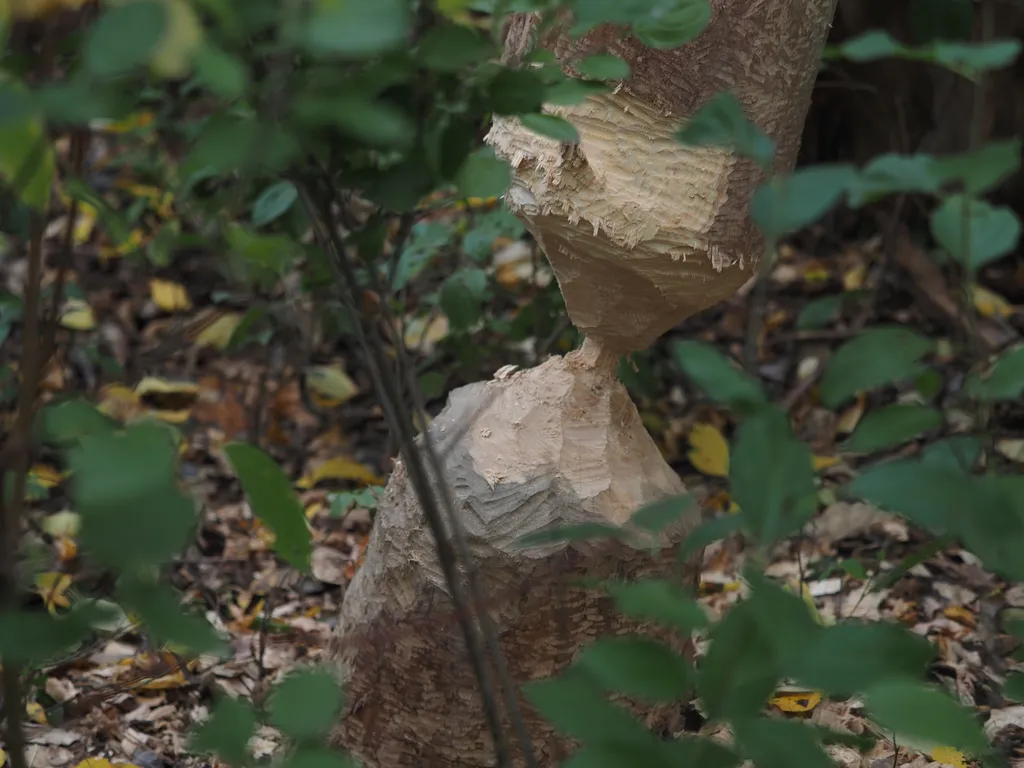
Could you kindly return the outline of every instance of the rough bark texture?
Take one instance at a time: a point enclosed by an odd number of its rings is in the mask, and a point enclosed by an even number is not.
[[[576,42],[557,33],[542,41],[567,67],[574,57],[608,51],[631,63],[634,74],[613,93],[594,97],[577,106],[549,108],[575,123],[582,139],[577,146],[563,145],[525,130],[514,118],[497,120],[488,137],[497,152],[511,161],[517,173],[507,202],[523,219],[551,261],[571,317],[579,329],[621,353],[644,348],[684,318],[733,294],[750,276],[764,245],[747,212],[750,195],[764,177],[755,164],[719,149],[681,147],[672,137],[684,121],[717,92],[732,90],[753,121],[777,143],[776,169],[786,173],[794,165],[819,59],[834,8],[834,0],[713,0],[710,27],[696,40],[676,50],[650,50],[615,26],[601,27]],[[537,18],[525,14],[513,20],[506,43],[513,54],[526,46]]]
[[[681,121],[717,92],[730,88],[778,146],[777,169],[791,168],[834,0],[714,0],[711,27],[694,43],[673,51],[652,51],[613,28],[600,29],[575,44],[556,36],[544,41],[565,62],[577,54],[608,50],[632,62],[634,75],[616,91],[562,112],[580,128],[581,144],[568,148],[525,131],[514,120],[497,123],[489,140],[516,167],[516,181],[507,199],[539,240],[555,270],[572,319],[588,335],[582,349],[529,370],[455,391],[427,434],[444,458],[444,478],[456,498],[453,513],[466,538],[481,580],[486,610],[493,617],[515,689],[528,681],[552,676],[598,636],[634,631],[662,634],[622,618],[601,594],[578,586],[578,577],[631,579],[653,575],[695,579],[699,562],[678,566],[672,550],[697,521],[697,513],[682,520],[652,547],[553,544],[524,551],[515,545],[523,536],[555,524],[593,522],[624,525],[639,507],[685,490],[642,425],[635,407],[614,373],[619,354],[647,346],[681,319],[726,297],[746,281],[763,245],[747,214],[749,195],[763,176],[755,166],[724,150],[683,148],[672,138]],[[398,465],[387,486],[364,562],[344,599],[334,653],[348,687],[348,705],[335,740],[372,768],[492,766],[495,756],[432,537],[403,466]],[[554,766],[568,755],[570,745],[524,704],[526,723],[542,766]],[[513,53],[524,44],[535,20],[527,16],[513,21],[506,44]],[[673,708],[638,707],[653,727],[672,730]]]
[[[676,565],[672,545],[691,528],[688,520],[667,533],[659,555],[618,544],[555,544],[524,550],[515,545],[522,536],[554,524],[589,522],[623,524],[639,506],[684,490],[644,428],[635,407],[607,361],[596,361],[589,347],[503,379],[469,385],[453,392],[444,411],[430,424],[429,435],[442,454],[458,517],[469,542],[515,685],[549,676],[565,666],[579,649],[600,636],[645,628],[619,617],[605,596],[570,583],[575,577],[629,579],[654,574],[694,580],[696,572]],[[348,708],[336,734],[337,741],[370,767],[494,766],[494,753],[476,692],[476,687],[427,526],[403,467],[399,464],[388,483],[364,562],[344,598],[335,653],[347,682]],[[569,754],[568,745],[527,708],[527,723],[543,766],[552,766]],[[670,709],[644,710],[653,726],[672,728]]]

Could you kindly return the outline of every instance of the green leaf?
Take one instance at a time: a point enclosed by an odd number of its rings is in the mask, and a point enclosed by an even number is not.
[[[1016,672],[1007,676],[1003,689],[1003,694],[1006,698],[1020,702],[1024,702],[1024,673]]]
[[[823,749],[816,731],[799,722],[763,717],[740,718],[731,724],[736,745],[744,756],[752,760],[758,768],[792,768],[796,766],[803,768],[835,768],[835,764]]]
[[[1024,510],[1020,505],[1020,490],[999,476],[973,476],[936,461],[901,460],[888,462],[868,468],[848,486],[849,493],[900,515],[940,536],[951,535],[959,537],[966,548],[982,559],[988,568],[1014,580],[1024,578],[1024,565],[1020,560],[1016,544],[1024,534]]]
[[[297,99],[294,105],[296,115],[302,120],[310,124],[331,126],[353,138],[374,147],[407,147],[415,140],[416,127],[407,114],[398,106],[365,93],[349,89],[335,94],[329,98],[304,96]]]
[[[635,582],[623,583],[608,582],[605,587],[615,600],[618,609],[625,615],[638,620],[652,620],[686,635],[708,626],[709,620],[702,606],[675,585],[666,581],[646,578]]]
[[[83,51],[83,60],[86,70],[95,77],[106,78],[125,74],[148,63],[164,34],[169,21],[165,3],[154,0],[135,0],[130,2],[107,5],[98,20],[89,28]]]
[[[679,701],[690,692],[692,673],[690,666],[680,655],[667,646],[650,638],[628,635],[603,638],[582,649],[573,665],[587,674],[606,690],[620,693],[647,701]]]
[[[256,713],[251,704],[244,700],[222,696],[216,701],[209,719],[200,725],[193,736],[191,748],[199,753],[213,753],[228,763],[239,766],[248,764],[249,758],[247,744],[256,730],[257,720]]]
[[[182,608],[180,596],[175,590],[164,584],[144,582],[138,579],[123,577],[118,586],[120,602],[141,618],[146,627],[158,641],[174,644],[196,654],[220,652],[225,651],[226,645],[206,619],[195,612]]]
[[[896,734],[896,738],[922,740],[935,744],[947,745],[969,753],[985,752],[988,745],[974,714],[951,698],[948,694],[936,688],[911,681],[888,681],[877,685],[867,692],[866,699],[868,712],[879,725]]]
[[[676,0],[673,7],[667,11],[660,7],[646,18],[642,16],[633,22],[632,31],[643,44],[651,48],[662,49],[676,48],[682,46],[698,37],[707,28],[711,18],[711,5],[709,0]]]
[[[869,412],[858,424],[853,433],[843,446],[841,450],[857,453],[869,453],[903,444],[917,437],[923,433],[941,427],[943,420],[942,412],[932,407],[915,404],[894,404]]]
[[[487,287],[487,274],[481,268],[465,268],[447,278],[441,288],[440,295],[440,305],[455,330],[467,330],[483,317],[483,301]]]
[[[558,116],[547,114],[525,114],[520,116],[520,121],[524,127],[540,135],[562,142],[575,143],[579,141],[578,131],[572,123]]]
[[[455,182],[461,196],[465,198],[475,197],[484,198],[495,197],[503,195],[511,182],[511,169],[507,163],[496,156],[491,148],[480,148],[469,155],[463,163],[456,176]]]
[[[457,72],[471,65],[482,62],[494,54],[493,47],[489,39],[469,27],[453,24],[432,25],[423,37],[416,52],[417,58],[428,69],[443,72]]]
[[[796,326],[799,330],[808,330],[824,328],[839,319],[845,297],[841,294],[819,298],[805,304],[797,317]]]
[[[937,242],[966,269],[973,272],[986,264],[1011,252],[1017,245],[1021,232],[1021,223],[1010,208],[993,206],[983,201],[960,195],[951,195],[931,215],[931,231]],[[965,233],[965,223],[969,229]]]
[[[671,344],[672,357],[677,367],[710,399],[738,411],[748,411],[766,403],[767,399],[758,381],[752,378],[714,347],[703,342],[689,341],[676,341]]]
[[[612,86],[606,83],[583,80],[575,78],[566,78],[547,86],[542,99],[542,103],[563,106],[574,106],[581,103],[591,96],[603,93],[607,93],[612,90]],[[538,106],[522,112],[532,112],[540,110]]]
[[[408,0],[375,0],[371,2],[359,2],[327,0],[319,3],[316,11],[310,16],[305,31],[305,43],[313,54],[338,55],[349,58],[365,58],[398,48],[404,43],[411,28],[412,17]]]
[[[795,232],[814,222],[840,201],[848,186],[855,181],[857,175],[853,166],[845,164],[820,164],[798,170],[788,176],[775,177],[755,190],[750,203],[750,212],[756,224],[769,239],[776,240],[784,235]]]
[[[704,521],[685,537],[679,551],[679,559],[685,561],[692,555],[714,542],[739,532],[743,529],[744,519],[740,514],[727,514]]]
[[[261,227],[279,218],[287,212],[298,199],[298,190],[291,181],[279,181],[265,188],[253,203],[251,221],[254,227]]]
[[[859,623],[851,620],[834,626],[821,628],[808,641],[790,649],[784,656],[782,670],[784,675],[803,685],[836,697],[846,697],[855,695],[874,685],[902,677],[912,679],[922,676],[935,655],[933,647],[925,640],[895,625],[882,623]]]
[[[650,745],[654,739],[653,735],[625,708],[611,703],[604,698],[600,689],[589,678],[571,670],[558,678],[535,681],[523,685],[523,692],[530,704],[549,722],[565,735],[589,744]]]
[[[940,161],[930,155],[922,154],[911,155],[885,154],[874,158],[863,168],[849,186],[849,198],[852,206],[857,207],[877,201],[888,195],[898,193],[917,193],[934,194],[938,193],[945,179]]]
[[[694,506],[694,498],[687,494],[663,499],[646,505],[633,513],[630,519],[630,524],[655,535],[660,533],[670,526],[683,518]]]
[[[392,287],[393,291],[400,291],[419,275],[427,265],[451,239],[453,234],[449,225],[440,221],[419,222],[413,226],[409,239],[400,256],[393,275]]]
[[[585,57],[573,64],[574,69],[583,77],[595,80],[621,80],[629,78],[631,74],[631,68],[629,64],[619,57],[607,54],[598,54]]]
[[[983,442],[980,437],[965,435],[959,435],[935,441],[926,446],[922,451],[920,457],[922,462],[936,464],[952,471],[970,472],[980,457],[983,447]]]
[[[68,452],[67,459],[74,478],[73,493],[75,508],[82,516],[83,524],[80,541],[84,550],[103,564],[126,570],[163,563],[184,551],[197,521],[195,505],[177,486],[178,449],[173,433],[164,424],[138,423],[124,430],[101,434],[82,435]]]
[[[949,471],[948,467],[936,462],[925,462],[906,459],[885,462],[868,467],[848,485],[848,493],[882,508],[898,513],[912,522],[940,535],[955,532],[957,526],[955,519],[963,510],[974,508],[977,502],[975,481],[968,475]]]
[[[987,372],[981,375],[973,374],[966,381],[964,391],[969,397],[983,401],[1019,401],[1024,395],[1024,346],[1020,346],[1003,352]]]
[[[545,83],[536,72],[525,69],[514,69],[502,68],[490,79],[486,86],[487,103],[491,110],[497,115],[520,115],[539,112],[545,100],[546,88]],[[580,83],[580,81],[564,81]]]
[[[1021,141],[1017,139],[990,143],[970,152],[936,160],[936,171],[944,181],[956,181],[962,184],[965,192],[975,196],[983,194],[997,186],[1003,181],[1017,172],[1021,164]]]
[[[311,552],[311,539],[303,509],[290,484],[280,468],[268,455],[253,446],[238,442],[225,445],[224,451],[246,494],[253,514],[272,530],[275,535],[274,549],[282,558],[301,571],[308,572]]]
[[[734,768],[740,765],[742,760],[736,753],[711,738],[704,738],[687,735],[683,735],[663,743],[663,751],[670,759],[668,765],[674,768],[685,766],[690,766],[704,768]],[[626,765],[638,765],[631,762],[618,763],[615,768],[622,768]]]
[[[215,176],[228,172],[255,168],[276,169],[282,166],[300,150],[295,138],[280,126],[228,115],[214,115],[206,122],[180,168],[180,175],[187,187],[208,176]]]
[[[965,70],[969,74],[977,75],[985,71],[1007,67],[1017,59],[1021,50],[1021,41],[1013,39],[1007,39],[975,44],[955,42],[939,42],[934,45],[931,55],[932,60],[957,71]]]
[[[935,347],[932,340],[909,329],[897,326],[883,326],[865,331],[843,345],[828,362],[820,387],[822,400],[830,408],[838,407],[858,393],[916,376],[922,369],[919,361]]]
[[[762,545],[769,545],[799,529],[810,519],[817,507],[811,450],[793,434],[787,414],[776,406],[768,406],[743,421],[738,428],[730,463],[730,493],[741,509],[741,515],[752,534]]]
[[[521,547],[530,547],[554,543],[584,541],[612,538],[621,539],[625,536],[625,532],[617,526],[597,523],[579,523],[552,527],[539,530],[521,537],[516,543]]]
[[[218,47],[207,40],[202,45],[195,54],[194,65],[197,79],[217,96],[231,100],[239,98],[245,94],[249,84],[249,73],[242,59]]]
[[[724,91],[715,94],[690,117],[676,135],[677,140],[684,144],[699,146],[715,146],[734,147],[740,154],[753,160],[765,168],[770,164],[774,155],[774,144],[770,138],[746,117],[744,110],[737,97],[732,92]]]
[[[47,444],[62,447],[69,447],[86,435],[108,434],[118,428],[118,422],[98,410],[94,406],[83,399],[76,398],[48,404],[41,409],[38,419],[38,430],[40,439]]]
[[[287,757],[280,768],[356,768],[356,764],[351,757],[340,752],[320,747],[303,746]]]
[[[327,672],[309,669],[291,673],[274,688],[269,700],[269,721],[288,736],[298,740],[324,739],[337,724],[344,702],[343,692],[340,682]]]
[[[840,55],[852,61],[863,62],[892,57],[903,51],[904,47],[893,38],[889,33],[879,30],[871,30],[844,42],[839,49]]]
[[[20,201],[39,212],[45,211],[49,207],[51,188],[56,170],[56,161],[52,145],[47,136],[40,116],[30,109],[18,117],[0,121],[0,175],[11,187]],[[27,99],[29,93],[19,84],[3,82],[4,74],[0,71],[0,87]]]
[[[758,714],[774,691],[779,675],[774,655],[770,652],[771,642],[763,636],[755,611],[757,607],[751,599],[733,607],[710,633],[710,647],[699,667],[697,691],[709,718],[716,720],[731,720]]]
[[[89,637],[92,627],[91,619],[97,618],[94,613],[73,611],[58,618],[44,611],[31,611],[20,609],[0,609],[0,657],[10,664],[34,664],[63,656],[67,657],[68,653]]]

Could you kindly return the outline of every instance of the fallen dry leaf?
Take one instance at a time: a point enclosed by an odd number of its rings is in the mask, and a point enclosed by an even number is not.
[[[151,298],[158,308],[167,313],[190,310],[193,305],[186,288],[181,284],[171,281],[153,278],[149,282]]]
[[[770,704],[783,712],[790,713],[804,713],[812,711],[822,701],[822,693],[813,691],[800,691],[796,692],[787,692],[776,695],[770,700]]]
[[[325,480],[353,480],[372,485],[379,485],[384,483],[385,479],[375,473],[367,467],[351,459],[344,457],[334,457],[321,463],[297,481],[296,486],[306,491]]]
[[[325,408],[337,407],[359,394],[359,389],[356,384],[339,364],[325,366],[311,366],[305,370],[305,380],[314,401],[318,405]]]
[[[718,477],[727,477],[729,473],[729,446],[721,432],[715,427],[709,424],[696,424],[690,432],[688,438],[691,448],[688,454],[688,459],[693,466],[703,474]]]
[[[71,330],[86,331],[94,329],[96,325],[95,316],[91,307],[88,303],[80,299],[67,299],[61,311],[59,321],[62,326]]]
[[[42,598],[48,611],[52,614],[56,614],[58,608],[70,608],[70,601],[66,594],[72,583],[72,578],[70,574],[55,572],[45,572],[37,575],[35,579],[36,591]]]

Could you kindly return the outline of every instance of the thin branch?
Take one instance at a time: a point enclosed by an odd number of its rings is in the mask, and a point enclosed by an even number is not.
[[[357,284],[354,272],[345,255],[338,233],[329,223],[333,221],[329,201],[317,204],[307,188],[303,185],[302,198],[322,244],[329,255],[343,303],[350,314],[357,337],[366,354],[371,376],[379,393],[387,421],[399,440],[400,451],[405,461],[409,477],[435,541],[439,563],[455,604],[471,665],[479,684],[482,707],[495,746],[499,766],[511,766],[509,746],[501,725],[493,683],[473,620],[473,610],[466,600],[453,547],[445,531],[443,516],[435,498],[427,472],[414,442],[415,436],[411,418],[387,371],[386,358],[377,339],[370,340],[370,334],[377,330],[373,323],[365,323],[362,314],[358,312],[352,290]]]

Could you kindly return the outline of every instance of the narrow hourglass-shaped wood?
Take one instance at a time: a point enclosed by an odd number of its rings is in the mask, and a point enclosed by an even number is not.
[[[602,28],[575,42],[556,31],[542,42],[567,65],[578,54],[609,51],[631,62],[634,76],[615,91],[571,108],[551,109],[579,126],[581,143],[563,146],[527,131],[513,119],[496,121],[488,140],[516,169],[507,201],[537,238],[556,273],[571,319],[587,336],[581,349],[526,370],[456,389],[425,435],[440,453],[454,502],[455,522],[465,534],[514,686],[556,674],[599,635],[660,631],[623,618],[603,593],[579,582],[657,576],[685,582],[695,579],[700,560],[677,564],[676,546],[696,522],[697,508],[646,549],[619,543],[555,543],[523,550],[517,543],[524,535],[561,523],[625,524],[640,506],[685,492],[681,482],[665,461],[615,372],[621,354],[646,347],[680,320],[730,295],[747,280],[763,245],[746,212],[751,193],[763,176],[755,166],[726,150],[682,148],[672,137],[681,123],[717,91],[732,90],[777,147],[776,169],[791,168],[835,0],[711,0],[713,15],[708,30],[691,44],[675,50],[651,51],[618,29]],[[401,462],[388,482],[365,558],[344,599],[333,653],[349,694],[334,740],[370,768],[479,767],[495,765],[495,755],[432,539]],[[573,748],[522,701],[522,707],[540,766],[556,766]],[[634,705],[653,728],[671,734],[678,709]],[[512,54],[521,51],[537,20],[529,15],[514,19],[506,43]]]

